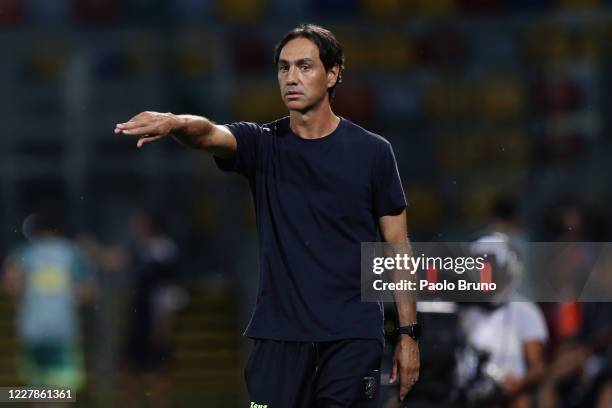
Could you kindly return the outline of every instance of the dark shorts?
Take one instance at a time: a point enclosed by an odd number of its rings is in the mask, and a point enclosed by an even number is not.
[[[264,408],[335,408],[339,407],[372,408],[380,408],[380,367],[382,355],[382,345],[378,340],[360,339],[350,339],[327,342],[290,342],[261,339],[253,339],[253,347],[244,371],[251,407]]]

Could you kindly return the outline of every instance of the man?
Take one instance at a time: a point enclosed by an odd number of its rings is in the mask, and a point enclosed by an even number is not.
[[[44,211],[29,218],[29,225],[32,229],[26,232],[31,242],[20,246],[7,257],[3,266],[2,283],[5,290],[17,300],[17,332],[22,344],[22,352],[20,370],[25,383],[30,386],[53,388],[69,388],[75,391],[84,387],[85,375],[82,352],[78,343],[79,331],[78,302],[92,301],[95,291],[94,276],[88,261],[77,246],[59,233],[57,218],[52,211]]]
[[[131,281],[132,294],[125,347],[126,388],[130,406],[138,406],[147,389],[152,389],[156,407],[171,407],[170,394],[171,382],[169,371],[172,355],[171,344],[173,309],[168,300],[172,293],[172,282],[176,277],[180,254],[176,245],[171,237],[167,234],[163,218],[152,212],[145,210],[140,210],[130,218],[130,228],[133,241],[131,269]]]
[[[242,122],[219,126],[202,117],[166,113],[144,112],[116,126],[115,132],[139,137],[138,147],[171,134],[189,147],[203,149],[212,153],[221,170],[238,172],[248,179],[254,199],[259,237],[260,286],[254,313],[244,335],[254,339],[254,347],[245,368],[245,376],[252,405],[271,407],[379,407],[378,384],[383,342],[383,320],[381,304],[360,302],[360,242],[377,241],[378,231],[386,242],[408,245],[405,209],[406,203],[392,149],[387,141],[334,114],[329,103],[343,70],[342,48],[331,32],[321,27],[309,24],[299,26],[287,33],[274,52],[281,95],[290,115],[265,126]],[[404,397],[418,378],[419,362],[415,304],[408,301],[397,301],[397,305],[402,334],[395,353],[391,382],[400,381],[400,399]]]

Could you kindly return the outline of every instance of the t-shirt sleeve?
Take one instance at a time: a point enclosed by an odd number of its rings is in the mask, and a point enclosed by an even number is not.
[[[258,144],[261,142],[263,131],[262,127],[252,122],[238,122],[224,125],[234,136],[237,141],[237,151],[232,157],[225,159],[214,156],[217,167],[224,171],[231,171],[236,172],[248,177],[255,172],[258,155]]]
[[[398,214],[407,206],[407,203],[403,189],[394,153],[391,145],[387,141],[380,151],[376,161],[374,172],[373,201],[373,211],[376,218],[387,215]]]
[[[522,341],[539,341],[546,342],[548,338],[548,332],[542,312],[537,305],[527,302],[520,302],[521,307],[519,313],[522,317],[520,322],[517,326],[519,331],[519,335]]]

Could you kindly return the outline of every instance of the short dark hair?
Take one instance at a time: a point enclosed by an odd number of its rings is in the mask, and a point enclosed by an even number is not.
[[[344,69],[344,57],[342,47],[332,32],[320,26],[312,24],[301,24],[287,32],[281,41],[275,46],[274,57],[275,66],[277,66],[282,48],[290,41],[296,38],[305,38],[313,42],[319,48],[319,56],[327,72],[337,64],[339,67],[338,77],[335,84],[327,90],[330,98],[334,95],[336,86],[341,82]]]

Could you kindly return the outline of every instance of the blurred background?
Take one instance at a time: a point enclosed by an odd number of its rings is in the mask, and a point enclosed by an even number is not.
[[[27,371],[28,361],[52,366],[57,350],[28,350],[27,336],[16,322],[28,320],[20,310],[28,280],[9,272],[38,253],[31,250],[42,220],[53,219],[51,231],[69,239],[59,251],[83,260],[65,283],[65,313],[76,313],[66,366],[79,375],[71,379],[85,407],[119,401],[132,405],[234,407],[247,405],[241,370],[248,349],[240,334],[249,316],[258,279],[254,214],[247,183],[239,177],[221,173],[207,154],[186,149],[170,139],[136,150],[135,140],[113,134],[114,125],[146,110],[204,115],[220,123],[242,120],[264,123],[286,114],[278,90],[271,52],[284,33],[300,22],[313,22],[331,29],[345,48],[346,72],[333,103],[335,112],[385,137],[392,142],[410,206],[408,213],[411,240],[466,240],[473,232],[494,224],[527,241],[609,241],[612,192],[612,103],[612,0],[174,0],[0,0],[0,126],[0,255],[6,259],[3,271],[6,291],[0,297],[0,386],[27,384],[34,376]],[[588,318],[581,304],[543,305],[549,336],[544,358],[547,364],[556,360],[557,344],[581,344]],[[588,359],[595,354],[609,371],[609,342],[601,349],[590,348],[573,374],[583,376]],[[36,281],[48,292],[51,278]],[[604,383],[593,395],[608,392]],[[85,285],[88,295],[74,294]],[[610,313],[601,323],[612,325]],[[534,402],[539,391],[530,390]]]

